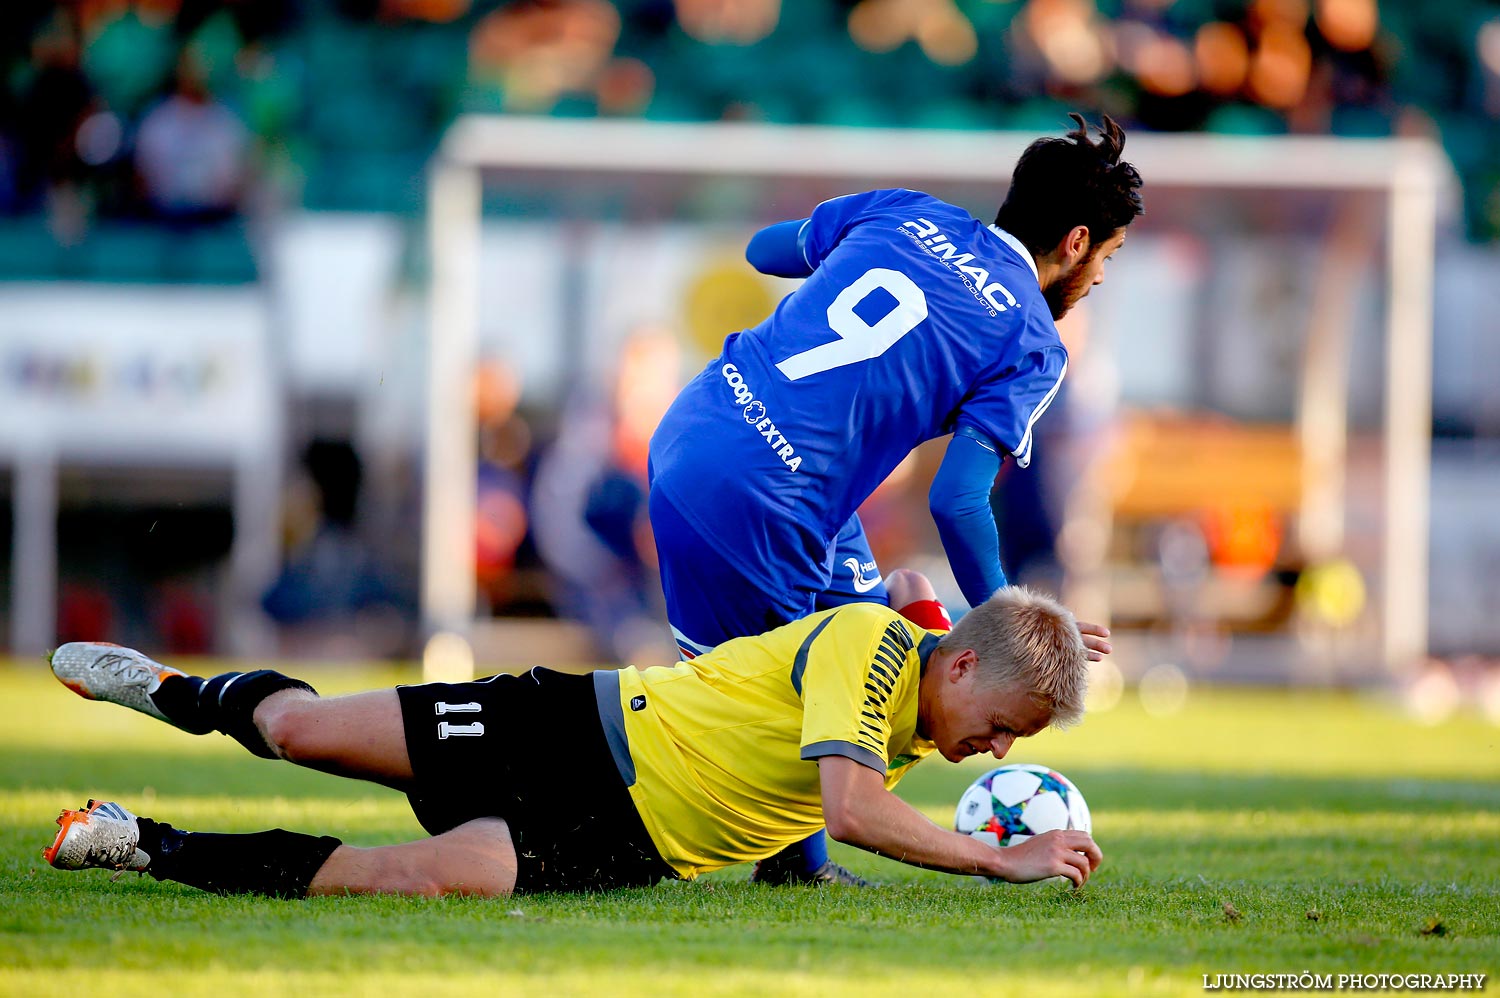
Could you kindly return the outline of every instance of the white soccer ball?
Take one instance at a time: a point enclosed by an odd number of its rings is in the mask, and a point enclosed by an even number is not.
[[[1083,796],[1072,782],[1061,774],[1044,766],[1029,764],[1013,764],[990,770],[974,781],[959,800],[955,816],[955,830],[996,847],[1016,845],[1044,832],[1056,829],[1077,829],[1091,833],[1091,815]]]

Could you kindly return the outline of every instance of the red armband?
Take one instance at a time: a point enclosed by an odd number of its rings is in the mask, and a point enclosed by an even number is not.
[[[916,601],[898,609],[899,614],[926,630],[943,631],[951,630],[953,623],[948,611],[940,601],[934,599]]]

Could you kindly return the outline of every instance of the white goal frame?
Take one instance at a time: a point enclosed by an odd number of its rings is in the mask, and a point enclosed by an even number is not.
[[[665,123],[617,120],[584,121],[486,115],[460,117],[448,130],[429,169],[428,225],[431,264],[420,611],[425,632],[474,633],[477,588],[472,570],[475,511],[477,435],[471,381],[477,360],[479,264],[483,175],[508,170],[577,172],[597,177],[637,175],[839,178],[853,182],[899,175],[910,187],[935,182],[1003,182],[995,170],[1009,168],[1035,133],[868,129],[735,123]],[[1314,136],[1230,136],[1132,133],[1128,155],[1151,188],[1372,192],[1386,204],[1383,577],[1380,594],[1381,658],[1389,671],[1400,674],[1427,653],[1432,327],[1436,234],[1440,213],[1455,187],[1451,166],[1435,142],[1424,138],[1366,139]],[[1306,470],[1344,465],[1348,381],[1303,376],[1296,426]],[[1308,522],[1342,522],[1342,473],[1334,490],[1315,490],[1303,512]]]

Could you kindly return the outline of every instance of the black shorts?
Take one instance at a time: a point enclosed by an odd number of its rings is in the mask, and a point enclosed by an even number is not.
[[[518,859],[516,892],[585,891],[651,885],[676,875],[657,853],[612,756],[600,722],[592,678],[537,668],[522,676],[499,676],[466,684],[428,684],[398,687],[407,744],[415,779],[408,797],[418,821],[434,836],[475,818],[496,816],[507,821]]]

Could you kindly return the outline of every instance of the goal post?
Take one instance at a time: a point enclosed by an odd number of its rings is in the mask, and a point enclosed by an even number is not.
[[[476,424],[470,381],[477,359],[479,266],[483,186],[494,177],[552,175],[583,185],[608,186],[632,178],[817,178],[847,182],[849,190],[886,185],[918,187],[947,182],[1003,186],[1012,165],[1035,133],[867,129],[739,123],[667,123],[625,120],[586,121],[504,116],[463,116],[447,132],[429,169],[428,235],[431,266],[422,545],[421,613],[425,631],[470,634],[477,617],[474,573]],[[1320,136],[1238,136],[1131,133],[1126,154],[1145,178],[1148,209],[1152,190],[1281,191],[1376,195],[1385,203],[1383,482],[1385,505],[1381,544],[1380,659],[1394,674],[1424,657],[1427,645],[1432,326],[1436,230],[1455,185],[1451,167],[1436,142],[1423,138],[1362,139]],[[1308,479],[1343,463],[1348,381],[1304,371],[1299,390],[1295,431]],[[1343,509],[1342,476],[1321,477],[1334,486],[1311,492],[1303,518],[1338,535]]]

